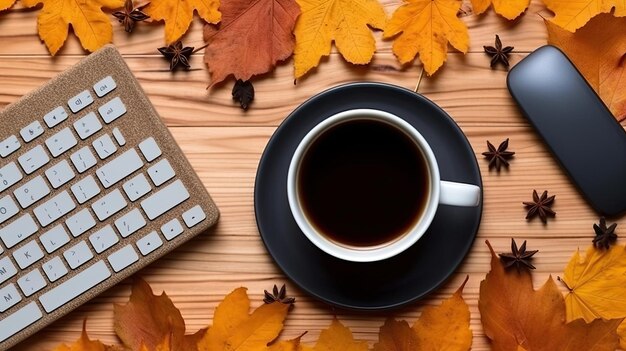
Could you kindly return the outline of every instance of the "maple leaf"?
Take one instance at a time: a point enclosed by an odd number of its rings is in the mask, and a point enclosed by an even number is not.
[[[565,324],[565,303],[562,295],[551,276],[540,290],[534,291],[530,273],[526,271],[506,273],[491,245],[486,241],[491,253],[491,270],[480,284],[480,289],[478,305],[485,334],[492,342],[493,350],[498,351],[520,350],[545,351],[559,350],[564,351],[592,350],[597,351],[614,351],[618,342],[616,331],[621,319],[603,320],[595,320],[588,325],[581,319]]]
[[[301,351],[302,347],[301,344],[301,340],[302,336],[306,334],[306,332],[293,339],[287,340],[283,340],[273,343],[269,346],[267,351]]]
[[[335,318],[327,329],[322,330],[316,344],[313,348],[309,348],[309,350],[316,351],[368,351],[368,342],[355,340],[351,331]]]
[[[573,34],[562,29],[549,21],[545,21],[548,31],[548,43],[556,46],[564,51],[611,111],[619,122],[626,120],[626,90],[620,88],[626,84],[626,65],[623,59],[626,38],[623,34],[626,27],[626,18],[618,18],[608,14],[601,14],[592,19],[587,25]]]
[[[418,53],[425,70],[429,76],[433,74],[446,62],[448,43],[461,52],[466,53],[469,47],[469,36],[467,26],[456,16],[461,6],[461,0],[403,0],[406,2],[396,9],[384,32],[384,38],[390,38],[396,36],[393,43],[392,50],[401,63],[405,64],[413,60]]]
[[[445,350],[452,351],[465,351],[470,350],[472,343],[472,332],[470,328],[470,313],[469,308],[462,296],[463,289],[469,278],[469,275],[456,292],[449,298],[445,300],[438,306],[430,306],[424,309],[419,319],[414,323],[413,328],[418,338],[420,349],[427,350],[432,350],[439,349],[440,345],[445,345]]]
[[[218,26],[204,25],[204,40],[208,43],[204,59],[208,66],[212,85],[222,81],[231,74],[243,81],[247,81],[253,76],[268,72],[275,66],[278,61],[283,61],[292,55],[295,44],[293,32],[300,9],[295,0],[232,0],[222,2],[220,8],[222,19]]]
[[[283,322],[289,309],[289,305],[280,303],[263,304],[250,315],[248,313],[250,302],[245,288],[239,288],[230,293],[219,305],[214,312],[213,324],[206,332],[198,344],[198,349],[202,351],[235,350],[262,350],[277,337],[283,327]]]
[[[0,0],[0,11],[2,11],[6,10],[10,8],[15,4],[17,0]]]
[[[118,336],[126,347],[135,350],[140,350],[143,344],[149,350],[155,350],[163,341],[166,337],[171,338],[171,350],[196,350],[197,343],[204,333],[204,328],[192,335],[185,335],[185,322],[180,312],[174,305],[164,291],[161,295],[154,295],[152,289],[144,280],[138,278],[133,281],[131,295],[127,305],[114,305],[114,328]]]
[[[583,317],[587,323],[600,318],[609,319],[622,318],[626,317],[626,277],[626,251],[624,246],[616,245],[605,251],[590,247],[583,258],[577,249],[566,268],[562,280],[570,291],[565,297],[567,322]]]
[[[419,343],[418,337],[414,330],[410,328],[406,321],[397,321],[391,318],[388,318],[380,329],[379,334],[379,341],[374,346],[372,351],[408,351],[422,349],[428,349],[426,348],[418,347]]]
[[[560,27],[570,32],[574,32],[585,25],[591,19],[595,16],[602,13],[608,13],[612,11],[614,15],[619,17],[626,16],[626,3],[622,0],[579,0],[575,1],[569,0],[543,0],[543,2],[555,15],[551,22]]]
[[[473,10],[477,14],[482,14],[488,9],[490,5],[493,5],[493,8],[496,13],[510,20],[514,19],[521,15],[528,7],[530,3],[530,0],[471,0]]]
[[[155,21],[165,21],[165,41],[168,45],[180,39],[187,31],[193,18],[194,9],[200,17],[207,22],[212,23],[216,23],[220,21],[221,15],[218,9],[220,5],[219,0],[151,0],[149,4],[142,10]]]
[[[322,56],[329,56],[333,39],[338,50],[347,61],[354,64],[366,64],[370,62],[375,51],[375,40],[368,25],[373,28],[384,29],[387,19],[382,5],[376,0],[296,0],[301,8],[301,14],[297,21],[294,32],[296,40],[294,55],[295,78],[297,79],[303,76],[310,70],[318,65]]]
[[[27,7],[33,7],[43,2],[43,7],[38,16],[38,34],[52,55],[55,55],[62,46],[67,38],[69,27],[71,25],[83,48],[89,51],[94,51],[112,41],[112,27],[109,16],[103,12],[102,8],[116,9],[124,6],[124,0],[92,0],[86,1],[64,0],[21,0],[22,4]]]
[[[74,343],[70,345],[62,344],[56,347],[53,351],[112,351],[116,349],[111,346],[107,346],[98,340],[93,341],[89,339],[86,330],[86,319],[83,324],[81,335]]]

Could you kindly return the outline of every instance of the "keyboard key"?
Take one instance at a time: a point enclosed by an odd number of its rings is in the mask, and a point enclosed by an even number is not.
[[[169,241],[173,239],[179,235],[183,232],[183,228],[179,220],[175,218],[166,223],[161,227],[161,231],[165,238]]]
[[[68,270],[63,262],[58,255],[51,260],[42,265],[44,272],[50,281],[53,282],[61,278],[67,274]]]
[[[40,236],[40,241],[43,245],[47,253],[52,253],[69,242],[70,238],[63,225],[59,224]]]
[[[0,312],[4,312],[22,300],[21,296],[17,290],[14,284],[8,284],[8,285],[0,289]]]
[[[152,190],[151,186],[143,173],[141,173],[124,183],[123,188],[126,194],[131,201],[135,201],[143,196]]]
[[[16,204],[13,200],[10,195],[5,195],[0,201],[0,224],[11,218],[19,212],[19,210]]]
[[[143,216],[138,208],[136,208],[119,218],[115,221],[115,225],[118,231],[122,237],[126,238],[145,226],[146,222]]]
[[[74,128],[79,136],[81,140],[84,140],[97,132],[102,129],[102,125],[99,119],[94,112],[91,112],[86,115],[78,120],[73,124]]]
[[[162,240],[156,231],[152,231],[147,235],[136,242],[137,247],[143,256],[145,256],[152,252],[161,246],[162,246],[163,242]]]
[[[108,256],[108,260],[112,267],[115,272],[119,272],[134,263],[138,261],[139,257],[130,243],[122,248]]]
[[[89,175],[83,179],[72,186],[71,189],[75,197],[80,204],[82,204],[94,197],[100,193],[100,189],[93,176]]]
[[[92,204],[92,208],[100,221],[103,221],[121,210],[126,207],[127,204],[121,193],[119,189],[115,189],[115,190],[108,194],[97,200]]]
[[[93,88],[96,93],[97,96],[101,98],[116,88],[116,83],[111,76],[108,76],[94,84]]]
[[[4,283],[6,281],[17,274],[17,270],[15,266],[12,262],[9,256],[6,256],[0,259],[0,284]]]
[[[47,285],[45,280],[42,275],[38,268],[34,270],[19,278],[17,282],[19,287],[26,297],[28,297],[37,292],[43,288]]]
[[[50,190],[42,176],[37,176],[20,187],[15,190],[14,194],[21,206],[24,209],[30,206],[44,197],[50,193]]]
[[[100,107],[98,110],[99,113],[107,125],[112,122],[121,116],[126,112],[126,108],[124,104],[119,97],[116,97]]]
[[[0,230],[0,238],[8,249],[14,246],[27,238],[33,234],[37,232],[38,228],[31,215],[27,213],[17,219]]]
[[[61,106],[59,106],[44,116],[44,120],[48,127],[52,128],[62,122],[68,118],[68,114],[65,109]]]
[[[23,178],[22,174],[15,163],[16,162],[12,162],[0,168],[0,192],[5,190],[19,181]]]
[[[84,240],[65,251],[63,254],[64,257],[71,269],[75,269],[81,266],[90,260],[94,257],[86,242]]]
[[[96,173],[100,181],[105,188],[109,188],[118,182],[131,174],[143,166],[143,162],[135,150],[136,149],[130,149],[117,157],[97,170]]]
[[[19,157],[18,161],[26,174],[30,174],[49,162],[49,156],[41,145],[37,145],[37,146],[27,152]]]
[[[67,219],[65,223],[73,236],[77,237],[79,236],[96,225],[96,221],[91,214],[88,208],[85,208],[80,211]]]
[[[139,144],[139,147],[142,153],[148,162],[150,162],[159,157],[162,153],[154,138],[150,137],[151,138],[146,139]]]
[[[159,186],[163,184],[167,181],[175,176],[175,172],[167,159],[163,159],[149,168],[148,170],[148,174],[155,185],[155,186]]]
[[[79,173],[82,173],[96,165],[97,161],[95,157],[91,151],[88,146],[85,146],[80,149],[71,155],[70,159]]]
[[[117,151],[117,148],[108,134],[104,134],[95,140],[92,144],[98,155],[101,159],[105,159]]]
[[[45,310],[49,313],[64,305],[68,302],[81,295],[111,276],[111,273],[104,262],[101,260],[54,288],[43,294],[39,299]]]
[[[187,211],[183,213],[182,217],[187,227],[190,228],[194,226],[203,221],[206,217],[206,216],[200,205],[196,205]]]
[[[168,185],[141,202],[141,206],[146,213],[149,219],[153,220],[189,198],[189,194],[187,190],[180,179]]]
[[[112,133],[118,144],[118,145],[122,146],[126,144],[126,141],[123,135],[119,129],[120,128],[115,127],[112,131]]]
[[[4,158],[19,149],[21,145],[19,141],[15,135],[11,135],[11,136],[4,140],[0,142],[0,156]]]
[[[34,213],[43,228],[45,227],[59,218],[73,210],[76,206],[74,202],[71,198],[66,189],[63,192],[57,195],[43,204],[34,209]]]
[[[45,174],[48,180],[55,190],[71,180],[75,177],[75,173],[71,168],[67,160],[63,160],[46,170]]]
[[[20,134],[25,142],[29,142],[33,140],[39,136],[44,133],[44,131],[43,127],[40,122],[37,120],[27,126],[21,129]]]
[[[111,226],[112,225],[106,225],[106,226],[91,235],[90,235],[89,239],[94,249],[97,253],[101,253],[105,251],[114,245],[119,242],[119,238]]]
[[[77,113],[94,102],[93,98],[88,90],[85,90],[68,100],[68,105],[70,109],[73,113]]]
[[[0,342],[2,342],[43,317],[43,316],[36,302],[31,302],[0,321]]]
[[[32,240],[23,246],[13,252],[13,256],[18,265],[21,269],[25,269],[39,260],[42,259],[44,255],[43,252],[37,243],[36,240]]]
[[[73,147],[77,145],[77,141],[70,129],[67,127],[62,130],[56,134],[46,140],[45,143],[53,157],[57,157]]]

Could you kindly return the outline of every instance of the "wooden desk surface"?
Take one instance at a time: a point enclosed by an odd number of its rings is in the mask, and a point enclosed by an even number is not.
[[[436,304],[454,292],[468,274],[469,278],[464,295],[471,309],[471,325],[474,335],[473,350],[488,350],[487,340],[482,331],[477,304],[479,284],[489,269],[489,254],[483,240],[489,239],[498,252],[508,250],[511,237],[529,240],[529,248],[541,250],[536,259],[535,286],[542,284],[549,275],[560,275],[576,247],[587,248],[593,236],[592,225],[598,218],[577,192],[516,108],[506,89],[506,72],[501,66],[490,70],[489,59],[483,52],[482,45],[493,45],[495,34],[499,34],[505,45],[516,46],[510,60],[515,64],[529,52],[546,43],[546,30],[539,13],[548,14],[539,0],[534,0],[526,14],[511,23],[491,12],[482,16],[469,15],[462,17],[470,29],[470,54],[451,52],[445,65],[434,77],[427,77],[419,64],[401,68],[392,54],[390,42],[381,40],[378,31],[378,52],[369,68],[348,65],[336,52],[294,87],[292,61],[287,62],[265,76],[254,80],[256,99],[248,112],[244,113],[231,99],[232,81],[207,91],[208,74],[199,51],[191,60],[193,70],[171,73],[156,49],[163,45],[163,26],[139,25],[130,36],[115,22],[114,41],[219,206],[222,216],[216,232],[210,236],[198,237],[139,273],[158,291],[165,290],[182,312],[190,332],[209,325],[216,305],[227,293],[240,286],[248,286],[254,306],[261,303],[263,290],[284,282],[297,300],[296,307],[287,319],[283,337],[290,338],[308,330],[303,342],[311,343],[336,315],[355,332],[357,338],[374,341],[386,314],[362,314],[338,311],[307,296],[283,276],[266,251],[259,237],[253,211],[253,186],[258,161],[266,143],[280,122],[299,104],[317,92],[342,83],[364,80],[386,82],[414,89],[436,102],[453,117],[467,135],[479,160],[484,184],[484,210],[481,228],[470,254],[448,282],[428,298],[394,312],[393,316],[413,322],[424,306]],[[19,4],[11,11],[0,15],[0,105],[7,105],[39,86],[86,55],[72,35],[57,57],[51,58],[36,34],[36,11],[22,8]],[[130,294],[128,281],[112,289],[42,331],[15,349],[22,350],[51,350],[56,343],[74,341],[79,335],[83,319],[87,317],[89,335],[110,344],[118,342],[113,330],[113,303],[124,303]],[[522,201],[530,200],[532,189],[549,191],[556,196],[555,209],[558,216],[544,227],[538,219],[527,223]],[[510,137],[510,148],[517,153],[508,172],[490,172],[480,153],[486,149],[485,140],[498,143]],[[198,47],[202,45],[202,25],[197,18],[183,43]],[[399,5],[400,0],[383,0],[388,15]],[[619,228],[626,229],[626,222],[622,217]],[[465,0],[464,8],[469,9],[469,0]]]

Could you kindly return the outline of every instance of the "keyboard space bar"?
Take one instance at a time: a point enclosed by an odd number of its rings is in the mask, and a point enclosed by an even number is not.
[[[49,313],[64,305],[75,298],[79,296],[111,276],[111,273],[104,262],[101,260],[49,291],[42,295],[39,300],[46,311]]]
[[[0,321],[0,342],[2,342],[31,324],[42,318],[42,314],[40,310],[37,306],[36,302],[32,302],[21,308],[4,319]]]

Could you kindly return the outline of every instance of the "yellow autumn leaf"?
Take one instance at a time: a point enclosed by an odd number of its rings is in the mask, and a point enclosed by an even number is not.
[[[0,11],[2,11],[10,8],[14,5],[17,0],[0,0]]]
[[[355,340],[351,331],[335,318],[329,327],[321,332],[316,345],[310,350],[317,351],[368,351],[368,342]]]
[[[295,77],[299,78],[318,65],[321,57],[330,55],[333,40],[338,50],[347,61],[354,64],[366,64],[370,62],[375,51],[375,40],[368,25],[373,28],[384,29],[387,19],[383,8],[377,0],[297,0],[301,10],[301,14],[296,23],[294,32],[296,40],[294,55]]]
[[[302,350],[301,343],[301,337],[305,334],[303,334],[298,337],[293,339],[287,340],[282,340],[274,343],[268,347],[267,351],[300,351]]]
[[[585,25],[593,17],[601,13],[608,13],[613,11],[614,15],[619,17],[626,16],[626,2],[623,0],[579,0],[575,1],[571,0],[543,0],[544,3],[551,11],[555,13],[555,17],[551,21],[555,24],[571,32],[574,32]]]
[[[405,64],[413,60],[418,53],[427,75],[432,75],[443,65],[447,57],[448,43],[461,52],[466,53],[469,47],[469,38],[467,26],[456,16],[462,4],[460,0],[405,0],[404,4],[395,11],[384,32],[384,38],[396,37],[393,43],[393,51],[401,63]]]
[[[623,245],[615,245],[606,251],[597,249],[593,246],[588,249],[584,257],[581,257],[580,252],[576,251],[566,268],[562,280],[569,289],[569,293],[565,296],[567,322],[580,318],[584,319],[588,323],[596,319],[614,319],[626,317],[626,259],[626,251]]]
[[[193,18],[194,10],[205,21],[211,23],[218,23],[221,19],[221,15],[218,9],[220,4],[219,0],[151,0],[149,4],[142,10],[154,20],[165,22],[165,40],[166,44],[170,44],[181,38],[187,31]]]
[[[477,14],[482,14],[488,9],[490,5],[493,5],[494,11],[500,15],[510,20],[512,20],[516,18],[524,12],[528,7],[530,3],[530,0],[471,0],[473,11]]]
[[[215,311],[213,326],[209,328],[198,344],[198,351],[218,351],[222,350],[235,351],[253,351],[265,349],[267,345],[277,337],[283,327],[283,322],[289,309],[289,305],[276,302],[269,304],[264,304],[257,308],[252,314],[248,316],[249,299],[244,288],[239,288],[227,296]]]
[[[102,11],[102,8],[116,9],[124,6],[124,0],[91,0],[87,1],[65,0],[22,0],[22,4],[27,7],[33,7],[43,2],[43,6],[38,17],[38,32],[51,54],[55,55],[62,46],[67,38],[69,27],[71,25],[83,48],[89,51],[94,51],[112,41],[112,28],[110,16]]]
[[[469,278],[469,275],[456,292],[449,298],[445,300],[438,306],[430,306],[424,309],[420,317],[413,325],[413,329],[416,333],[420,349],[428,350],[465,351],[470,350],[472,343],[472,332],[470,328],[470,313],[469,308],[462,296],[463,289]],[[443,346],[444,344],[446,348],[439,348]]]
[[[410,328],[406,321],[397,321],[391,318],[388,318],[380,329],[379,334],[379,340],[373,347],[372,351],[411,351],[423,349],[420,346],[418,338],[414,330]]]

